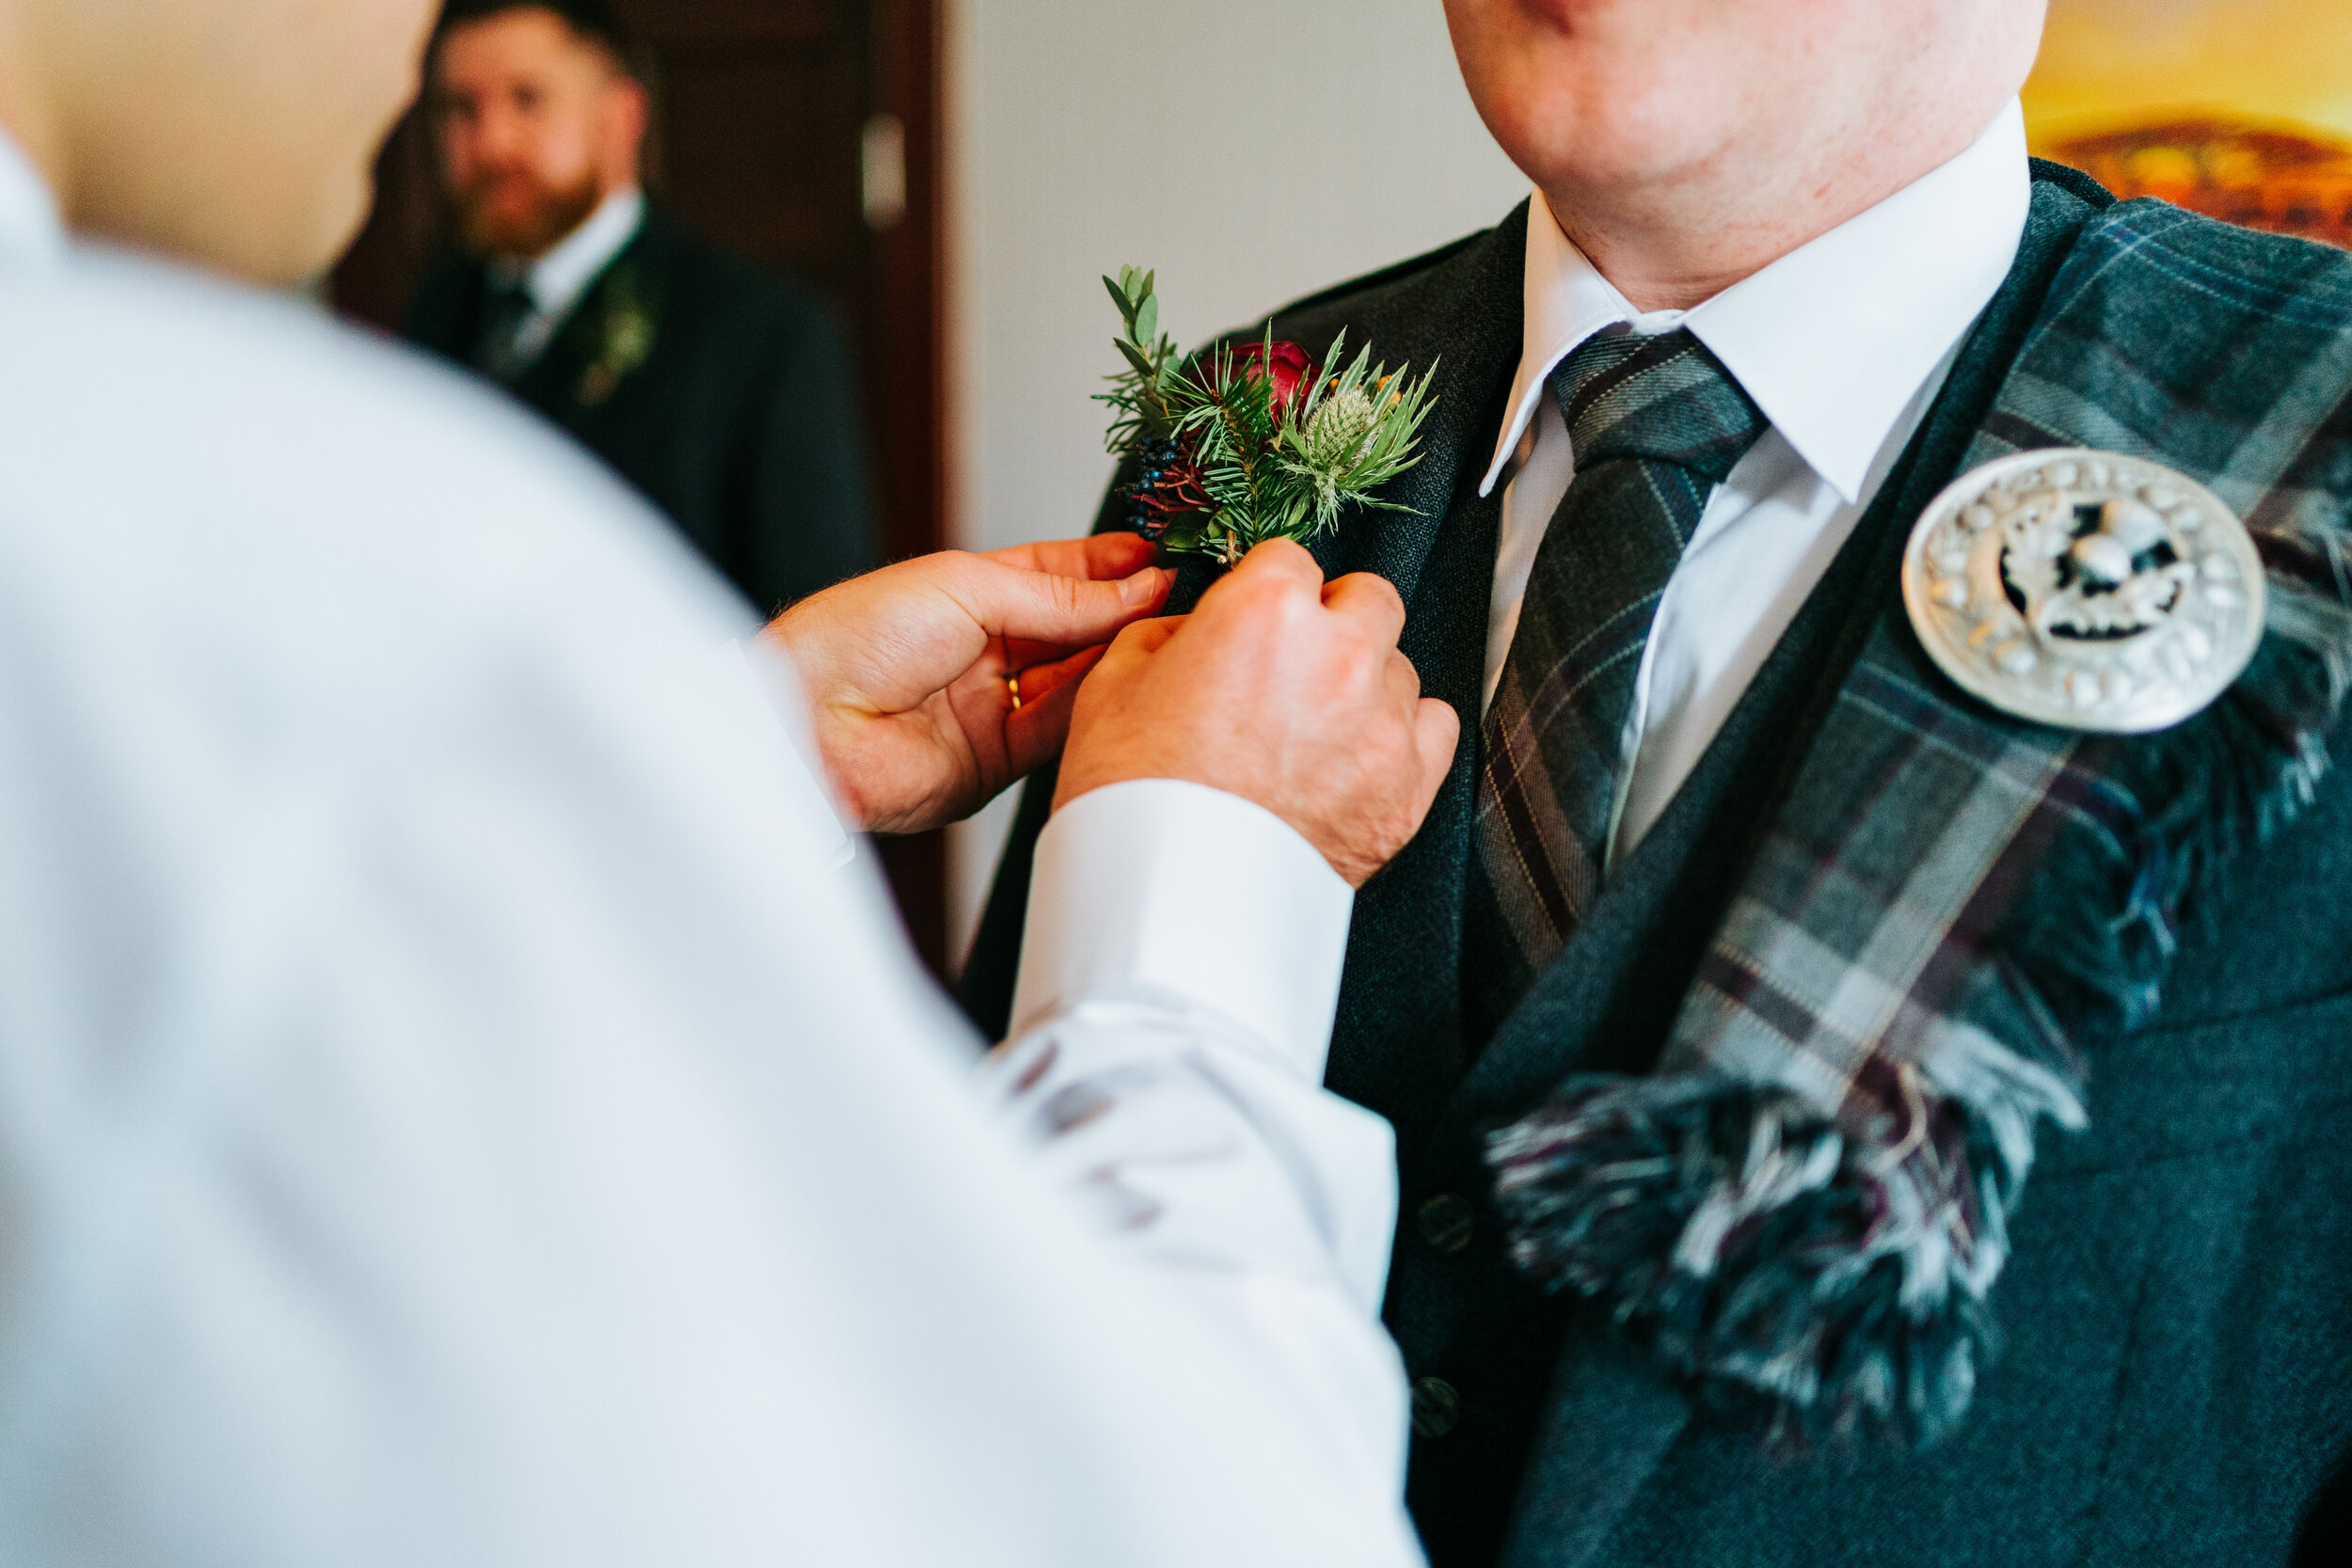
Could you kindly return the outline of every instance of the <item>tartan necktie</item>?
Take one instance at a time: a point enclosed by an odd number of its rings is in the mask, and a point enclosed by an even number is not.
[[[518,340],[523,327],[536,312],[536,304],[524,282],[491,282],[486,293],[473,360],[475,367],[501,383],[512,383],[530,362],[518,352]]]
[[[1597,897],[1625,755],[1623,742],[1645,646],[1661,594],[1712,494],[1769,423],[1726,371],[1687,329],[1647,338],[1622,335],[1587,341],[1563,362],[1550,381],[1571,439],[1575,474],[1539,545],[1516,632],[1483,726],[1474,832],[1486,887],[1470,900],[1465,948],[1492,990],[1488,1006],[1506,1008],[1558,955]]]

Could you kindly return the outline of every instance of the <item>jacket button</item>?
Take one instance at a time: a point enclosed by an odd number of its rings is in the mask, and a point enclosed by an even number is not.
[[[1462,1251],[1471,1243],[1475,1228],[1475,1216],[1470,1204],[1454,1194],[1440,1194],[1426,1200],[1419,1209],[1417,1217],[1420,1232],[1425,1242],[1439,1252],[1451,1254]]]
[[[1459,1418],[1459,1396],[1453,1385],[1436,1377],[1422,1377],[1414,1384],[1411,1394],[1411,1427],[1418,1435],[1432,1438],[1445,1437],[1455,1429]]]

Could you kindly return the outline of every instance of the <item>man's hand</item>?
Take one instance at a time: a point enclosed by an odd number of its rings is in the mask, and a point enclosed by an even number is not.
[[[1418,674],[1396,646],[1406,611],[1392,585],[1371,574],[1353,574],[1327,585],[1311,554],[1293,543],[1263,543],[1207,594],[1190,618],[1148,621],[1123,631],[1077,696],[1056,804],[1112,783],[1147,778],[1184,779],[1228,791],[1271,810],[1307,838],[1351,884],[1359,886],[1415,834],[1454,757],[1460,721],[1449,704],[1421,697]]]
[[[789,655],[811,701],[816,740],[834,794],[860,827],[873,832],[917,832],[967,815],[1062,748],[1079,679],[1103,656],[1103,642],[1164,603],[1174,575],[1149,565],[1153,546],[1131,534],[1106,534],[1085,540],[1032,545],[985,555],[945,552],[892,565],[812,595],[785,612],[765,630]],[[1018,675],[1018,708],[1006,676]]]

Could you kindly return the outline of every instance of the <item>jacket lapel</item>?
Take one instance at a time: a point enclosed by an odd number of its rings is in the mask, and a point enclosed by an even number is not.
[[[1328,578],[1366,570],[1387,578],[1412,608],[1423,566],[1447,520],[1463,496],[1472,496],[1487,459],[1519,348],[1527,207],[1524,203],[1495,229],[1472,239],[1440,263],[1389,288],[1352,289],[1331,302],[1313,297],[1278,312],[1270,325],[1276,339],[1295,341],[1321,359],[1343,329],[1348,357],[1369,342],[1378,361],[1420,373],[1436,366],[1435,401],[1422,436],[1422,460],[1393,483],[1387,497],[1403,511],[1359,509],[1310,546]],[[1170,610],[1187,611],[1222,570],[1199,557],[1182,557]],[[1227,339],[1228,342],[1255,339],[1261,328]]]
[[[1424,430],[1422,459],[1391,492],[1402,511],[1366,511],[1347,517],[1314,548],[1328,575],[1369,571],[1389,578],[1408,607],[1401,645],[1421,675],[1424,694],[1450,702],[1463,718],[1463,737],[1452,769],[1420,834],[1358,897],[1327,1077],[1332,1088],[1388,1116],[1408,1146],[1448,1098],[1462,1068],[1458,972],[1462,876],[1467,854],[1485,641],[1501,496],[1478,497],[1520,350],[1527,208],[1523,205],[1505,221],[1444,261],[1343,312],[1309,306],[1277,318],[1274,330],[1321,355],[1343,325],[1351,346],[1370,342],[1381,362],[1436,369],[1438,403]]]
[[[461,366],[470,366],[487,306],[488,281],[485,268],[475,261],[465,259],[453,261],[425,285],[406,331],[411,341]]]
[[[1346,325],[1349,356],[1369,341],[1378,361],[1421,372],[1435,365],[1437,403],[1424,428],[1422,462],[1398,480],[1389,499],[1405,511],[1368,511],[1346,519],[1316,547],[1328,574],[1368,570],[1390,579],[1409,606],[1416,606],[1421,576],[1441,531],[1458,508],[1472,502],[1501,423],[1503,404],[1521,349],[1525,245],[1529,210],[1524,202],[1502,224],[1451,260],[1384,295],[1375,311]],[[1324,342],[1306,345],[1318,354],[1329,344],[1327,331]]]
[[[656,261],[660,243],[659,215],[649,210],[638,231],[587,286],[553,335],[542,356],[514,383],[513,394],[579,435],[605,399],[589,400],[582,393],[590,372],[603,351],[616,282],[625,273],[634,276],[644,273]]]

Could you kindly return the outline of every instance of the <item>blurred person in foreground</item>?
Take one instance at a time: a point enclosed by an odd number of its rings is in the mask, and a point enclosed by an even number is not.
[[[1134,539],[909,562],[808,598],[765,634],[661,523],[586,459],[459,380],[255,288],[308,275],[345,242],[364,206],[370,153],[416,85],[427,0],[0,0],[0,1560],[12,1564],[1407,1564],[1418,1558],[1399,1506],[1405,1390],[1375,1317],[1393,1195],[1385,1129],[1316,1088],[1353,889],[1412,833],[1454,736],[1392,644],[1403,606],[1375,578],[1327,581],[1301,549],[1269,546],[1185,622],[1152,619],[1168,583]],[[973,1078],[977,1041],[921,974],[849,828],[921,829],[967,810],[1062,745],[1069,799],[1042,850],[1028,1028]],[[1293,903],[1233,905],[1241,864],[1297,861]],[[1129,961],[1078,965],[1069,929],[1127,928]],[[1326,998],[1302,1009],[1282,976],[1320,969]],[[1193,976],[1248,971],[1215,1011]]]
[[[633,70],[629,40],[608,0],[449,0],[429,52],[427,103],[462,248],[427,277],[411,305],[406,334],[420,345],[485,374],[580,441],[651,500],[765,614],[878,562],[856,409],[841,340],[824,307],[799,288],[711,247],[648,199],[641,183],[649,93]]]
[[[1446,0],[1470,96],[1534,190],[1494,229],[1303,301],[1248,329],[1323,355],[1337,334],[1437,376],[1420,467],[1314,545],[1325,569],[1386,575],[1409,606],[1403,650],[1464,720],[1460,750],[1422,832],[1359,900],[1327,1081],[1396,1129],[1403,1199],[1386,1312],[1416,1389],[1408,1504],[1441,1568],[1528,1565],[2279,1563],[2294,1549],[2352,1444],[2352,785],[2342,710],[2352,657],[2352,257],[2106,193],[2079,172],[2028,161],[2018,94],[2038,49],[2042,0]],[[1028,861],[1018,832],[966,975],[984,1027],[1012,994]],[[2244,606],[2265,563],[2268,613],[2247,664],[2187,700],[2209,606]],[[1910,603],[1948,610],[1994,673],[1966,691],[1929,659]],[[1949,513],[1977,544],[1906,546],[1947,486],[1993,483]],[[2093,448],[2176,475],[2119,496],[2116,463],[2040,451]],[[2185,702],[2158,722],[2101,729],[2143,691]],[[2183,476],[2216,492],[2247,531],[2184,499]],[[2109,527],[2162,516],[2128,548]],[[2020,709],[2056,689],[2058,718]]]

